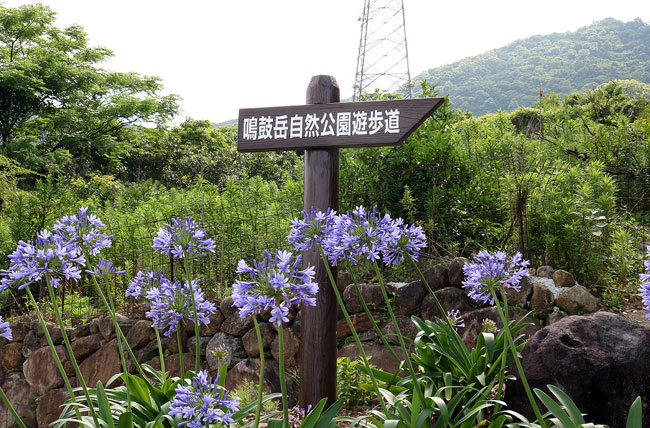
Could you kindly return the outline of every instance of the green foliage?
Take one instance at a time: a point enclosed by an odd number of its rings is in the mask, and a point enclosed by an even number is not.
[[[650,49],[650,26],[639,18],[625,23],[609,18],[572,32],[558,33],[542,36],[533,36],[461,61],[425,71],[415,78],[416,82],[424,80],[438,86],[442,93],[449,94],[453,106],[479,116],[500,110],[513,111],[520,107],[527,106],[539,99],[540,84],[545,92],[568,93],[594,88],[602,83],[615,79],[633,79],[650,84]]]
[[[133,125],[147,122],[164,123],[178,112],[177,95],[161,96],[162,86],[158,78],[129,73],[109,72],[96,66],[111,57],[113,52],[105,48],[88,46],[87,36],[82,27],[75,25],[62,29],[53,26],[56,15],[47,5],[33,4],[12,8],[0,7],[0,109],[3,113],[0,122],[0,150],[2,154],[20,162],[23,167],[39,172],[59,172],[72,161],[73,172],[82,173],[115,165],[124,154],[124,134]]]
[[[347,357],[341,357],[337,359],[337,396],[343,399],[346,406],[351,407],[365,404],[372,401],[373,395],[368,386],[370,383],[370,376],[360,368],[363,367],[363,362],[357,359],[352,361]],[[375,366],[371,365],[372,369]]]
[[[231,394],[239,399],[242,406],[246,406],[252,404],[256,404],[257,396],[257,385],[253,382],[245,380],[243,382],[231,391]],[[278,403],[272,400],[268,400],[263,403],[262,410],[267,413],[273,413],[277,411],[278,407]]]

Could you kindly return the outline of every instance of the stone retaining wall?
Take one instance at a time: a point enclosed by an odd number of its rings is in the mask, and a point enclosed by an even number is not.
[[[13,341],[0,340],[0,384],[27,425],[45,427],[58,416],[60,404],[66,400],[67,395],[39,321],[17,323],[12,326]],[[259,350],[251,318],[241,319],[232,304],[232,298],[225,298],[219,305],[208,326],[200,326],[202,366],[215,374],[221,364],[228,363],[229,369],[226,386],[231,389],[246,379],[257,383],[259,374]],[[597,308],[597,301],[565,271],[553,272],[551,267],[540,267],[532,278],[524,280],[519,293],[509,293],[512,317],[521,319],[530,310],[535,311],[525,332],[530,335],[546,324],[552,323],[568,314],[594,312]],[[66,330],[87,385],[96,385],[97,381],[107,382],[112,376],[121,371],[120,359],[112,321],[108,315]],[[445,310],[459,309],[466,323],[460,334],[470,348],[482,328],[483,319],[490,318],[500,326],[498,314],[493,307],[478,307],[468,299],[461,285],[463,278],[462,265],[468,261],[459,257],[447,265],[439,264],[427,270],[424,275]],[[391,284],[392,303],[402,334],[413,338],[417,332],[409,317],[414,314],[426,320],[441,315],[420,280],[405,284]],[[340,288],[356,329],[360,331],[366,352],[371,355],[373,364],[389,370],[397,370],[397,365],[385,348],[379,343],[353,286],[342,274],[339,278]],[[139,361],[160,369],[158,350],[151,321],[144,319],[130,319],[118,314],[118,322]],[[269,315],[259,318],[264,348],[267,354],[265,380],[267,393],[279,391],[278,354],[278,340],[275,326],[268,322]],[[298,373],[301,313],[295,308],[290,311],[284,340],[286,368],[290,374]],[[360,284],[360,290],[384,333],[392,334],[395,330],[388,320],[378,284]],[[357,357],[356,345],[349,340],[350,330],[340,310],[336,333],[339,340],[338,356]],[[174,377],[180,374],[180,361],[175,334],[163,340],[165,367]],[[195,339],[193,326],[188,324],[182,332],[183,359],[186,369],[194,366]],[[62,343],[62,334],[57,326],[50,323],[48,328],[67,373],[76,387],[77,382]],[[0,402],[0,428],[13,426],[13,418]],[[295,400],[298,378],[292,375],[289,380],[290,401]],[[132,372],[136,369],[129,363]]]

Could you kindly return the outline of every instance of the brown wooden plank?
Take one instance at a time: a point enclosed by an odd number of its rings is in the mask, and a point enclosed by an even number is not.
[[[240,109],[239,116],[237,150],[244,152],[293,150],[382,146],[400,144],[427,118],[444,102],[444,98],[420,98],[418,99],[395,100],[349,103],[335,103],[259,108]],[[366,127],[355,128],[357,132],[367,132],[363,134],[356,134],[352,123],[355,114],[366,118]],[[317,130],[308,134],[306,127],[307,115],[315,115]],[[399,127],[389,127],[388,120],[390,112],[399,111]],[[350,114],[350,136],[336,128],[345,124],[346,114]],[[376,116],[371,129],[370,122],[373,114]],[[302,130],[298,127],[302,121]],[[257,125],[263,121],[263,125]]]
[[[328,405],[333,404],[336,399],[336,342],[337,303],[324,263],[317,248],[313,248],[303,254],[304,264],[314,266],[319,289],[316,306],[302,307],[300,366],[300,384],[299,401],[302,407],[309,405],[315,405],[324,397],[328,397]],[[328,149],[306,150],[304,162],[304,209],[309,213],[312,207],[325,211],[328,207],[338,211],[339,169],[339,149]],[[307,103],[339,102],[339,91],[335,79],[330,76],[315,76],[310,82],[307,92]],[[335,279],[337,270],[333,268]]]

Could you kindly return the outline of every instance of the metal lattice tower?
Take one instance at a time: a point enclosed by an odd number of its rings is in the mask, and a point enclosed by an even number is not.
[[[359,102],[362,92],[373,92],[377,89],[387,92],[406,91],[406,97],[410,98],[412,94],[412,87],[409,66],[403,0],[364,0],[364,7],[361,22],[361,32],[354,90],[354,100]]]

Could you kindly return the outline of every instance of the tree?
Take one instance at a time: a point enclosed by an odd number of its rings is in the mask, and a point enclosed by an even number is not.
[[[178,97],[174,95],[160,95],[162,85],[159,78],[130,73],[110,72],[97,66],[113,54],[106,47],[89,47],[86,33],[81,26],[74,25],[62,30],[54,26],[55,13],[48,7],[38,3],[12,8],[0,7],[0,113],[0,153],[16,160],[24,167],[40,172],[51,171],[52,164],[60,166],[72,161],[74,173],[84,173],[93,169],[106,170],[120,162],[124,149],[123,140],[130,127],[143,123],[163,124],[178,112]]]

